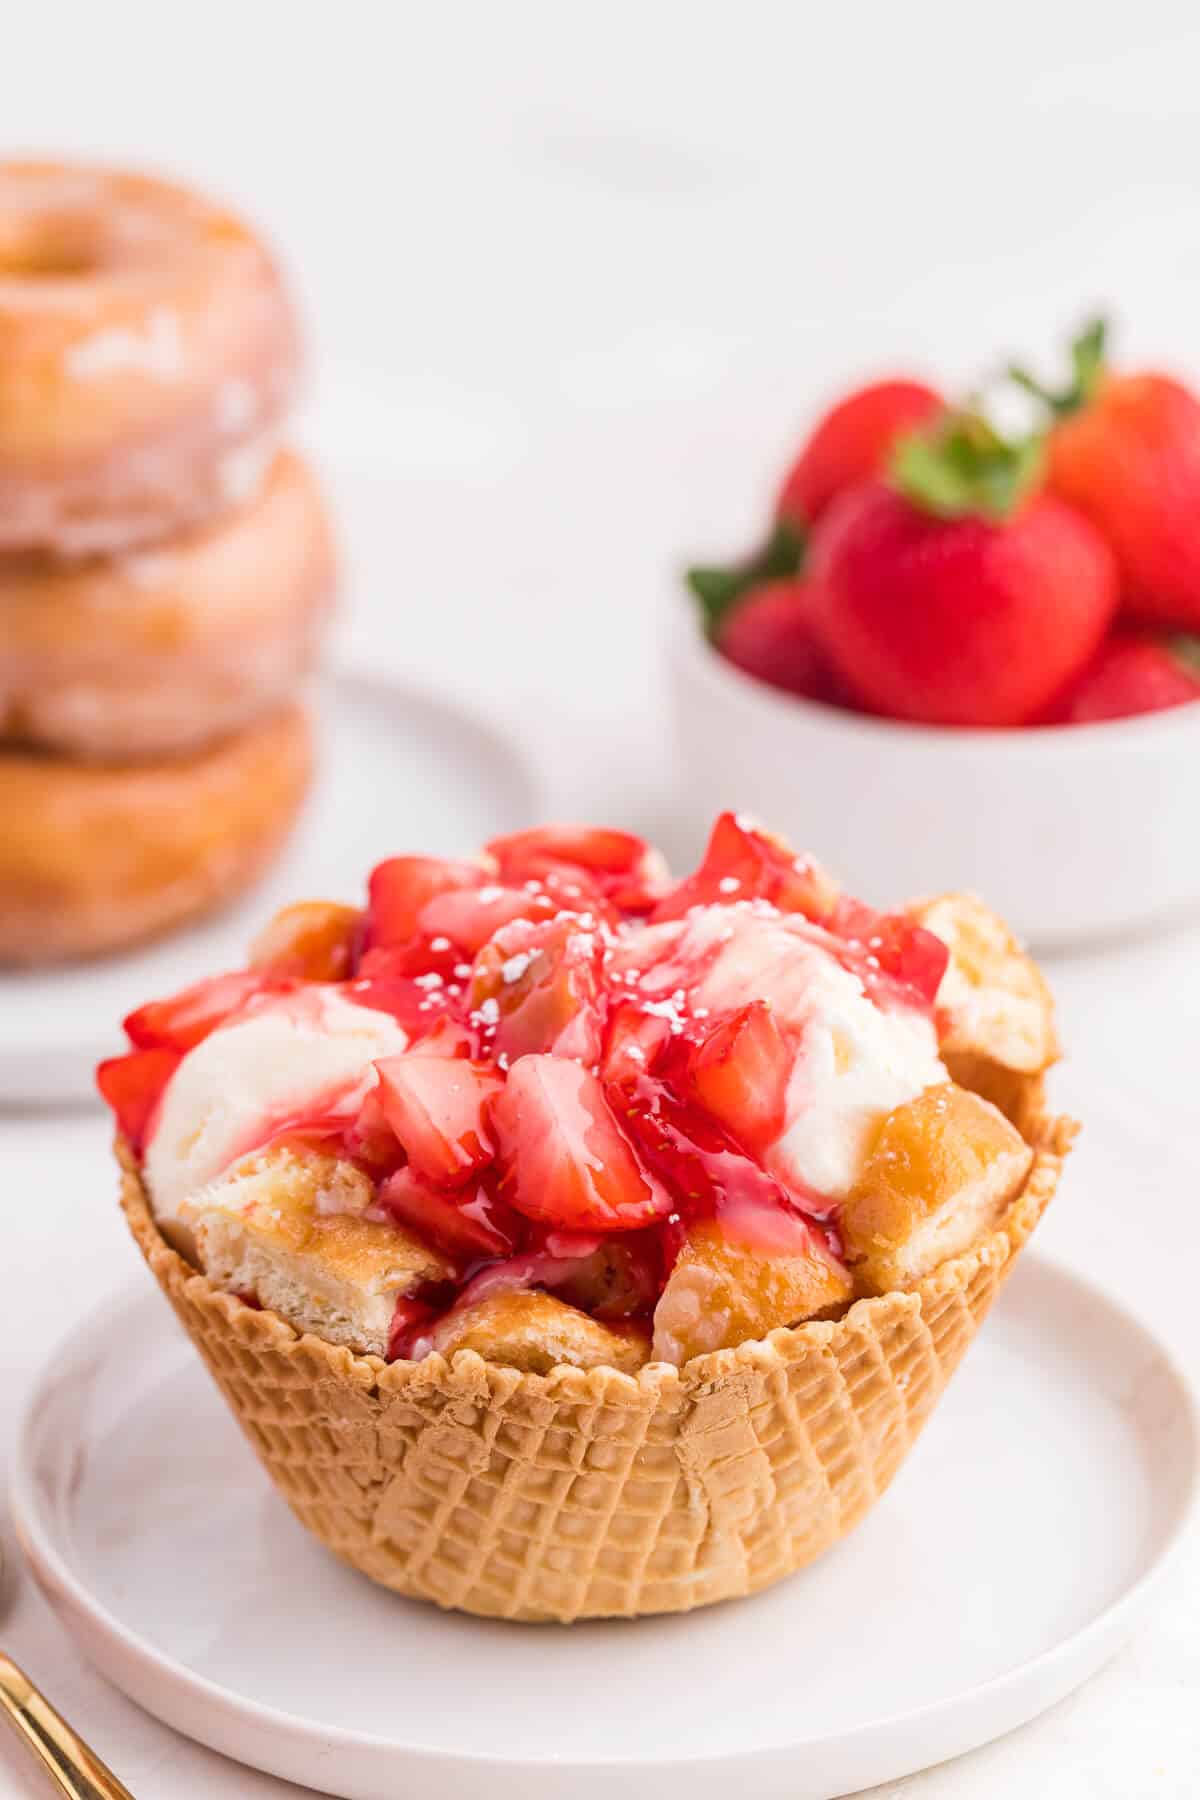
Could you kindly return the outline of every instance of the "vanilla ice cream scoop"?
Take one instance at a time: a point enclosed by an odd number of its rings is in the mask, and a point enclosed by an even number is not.
[[[264,1002],[259,1000],[215,1030],[185,1056],[167,1086],[145,1153],[145,1177],[157,1221],[186,1248],[191,1210],[189,1201],[290,1119],[333,1112],[352,1117],[376,1079],[373,1061],[403,1051],[408,1036],[391,1015],[356,1004],[331,987],[314,986]]]

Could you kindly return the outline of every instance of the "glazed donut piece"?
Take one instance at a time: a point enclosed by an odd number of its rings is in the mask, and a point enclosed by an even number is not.
[[[1044,1112],[1044,1073],[1060,1056],[1053,997],[1036,963],[1024,952],[1005,922],[972,893],[948,893],[914,903],[908,910],[918,922],[945,942],[950,958],[937,998],[939,1051],[953,1080],[989,1099],[1023,1132]]]
[[[239,729],[282,703],[313,663],[336,583],[333,540],[321,494],[312,472],[296,454],[278,454],[261,493],[223,519],[148,548],[72,564],[41,558],[0,558],[0,737],[91,759],[115,761],[187,754]]]
[[[112,170],[35,162],[0,163],[0,551],[47,549],[64,556],[106,553],[166,535],[180,526],[209,516],[252,492],[270,459],[278,426],[295,395],[300,363],[299,333],[293,310],[272,257],[246,226],[224,208],[169,182]]]
[[[1029,1175],[1034,1152],[1000,1110],[978,1094],[950,1082],[929,1089],[884,1116],[856,1184],[839,1209],[839,1226],[858,1294],[877,1295],[913,1285],[941,1263],[963,1253],[997,1223]]]
[[[308,1331],[362,1354],[385,1355],[396,1301],[423,1282],[443,1280],[452,1272],[441,1256],[389,1222],[362,1216],[374,1197],[369,1179],[351,1163],[282,1146],[250,1157],[196,1198],[191,1208],[196,1258],[214,1284],[234,1294],[251,1295]]]
[[[309,784],[311,764],[310,728],[303,708],[293,705],[194,758],[137,766],[84,765],[27,751],[0,754],[0,964],[29,964],[97,955],[148,939],[231,900],[262,872],[288,833]]]

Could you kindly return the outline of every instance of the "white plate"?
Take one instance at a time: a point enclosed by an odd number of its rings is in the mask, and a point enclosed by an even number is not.
[[[483,1622],[396,1599],[335,1562],[290,1519],[157,1294],[126,1295],[75,1329],[30,1396],[12,1478],[15,1524],[41,1586],[86,1654],[137,1702],[173,1726],[239,1760],[352,1800],[553,1800],[650,1794],[657,1800],[726,1800],[731,1782],[756,1800],[817,1800],[899,1776],[987,1741],[1048,1707],[1110,1657],[1129,1633],[1180,1534],[1197,1488],[1197,1420],[1185,1381],[1153,1337],[1096,1290],[1054,1265],[1027,1256],[914,1456],[861,1531],[808,1571],[762,1596],[681,1618],[542,1628]]]
[[[92,1095],[95,1063],[120,1047],[119,1019],[141,1001],[171,992],[192,979],[243,963],[251,936],[277,907],[300,896],[356,899],[372,861],[404,849],[439,854],[462,854],[494,835],[526,825],[540,810],[535,779],[508,733],[460,705],[411,685],[344,673],[328,681],[319,704],[318,778],[295,838],[263,882],[233,907],[206,922],[124,956],[52,970],[0,974],[0,1103],[55,1103]]]

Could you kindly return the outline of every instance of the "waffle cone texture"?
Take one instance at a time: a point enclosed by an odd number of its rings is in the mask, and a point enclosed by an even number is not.
[[[995,1228],[911,1289],[857,1302],[836,1322],[811,1322],[674,1366],[651,1363],[635,1375],[562,1366],[543,1376],[489,1363],[470,1349],[409,1364],[356,1356],[218,1291],[170,1248],[157,1229],[138,1170],[124,1146],[122,1206],[145,1259],[270,1476],[300,1522],[341,1559],[395,1592],[485,1616],[535,1622],[676,1612],[755,1592],[798,1570],[835,1544],[861,1521],[895,1476],[1053,1194],[1075,1127],[1067,1120],[1042,1118],[1025,1131],[1036,1153],[1026,1184]]]

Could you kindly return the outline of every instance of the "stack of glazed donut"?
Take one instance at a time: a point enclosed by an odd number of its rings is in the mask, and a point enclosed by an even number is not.
[[[310,782],[310,727],[296,690],[313,663],[335,588],[334,549],[320,493],[307,465],[279,439],[299,378],[300,344],[294,309],[271,256],[239,220],[198,195],[142,175],[28,162],[0,164],[0,963],[18,964],[102,954],[143,940],[222,905],[261,873],[288,833]]]

